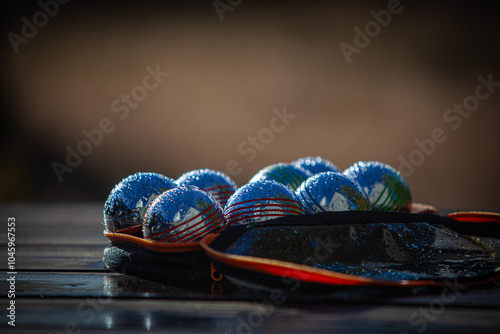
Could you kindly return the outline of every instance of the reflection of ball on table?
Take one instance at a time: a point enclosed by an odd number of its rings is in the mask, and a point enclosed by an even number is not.
[[[344,175],[349,176],[359,183],[368,196],[372,210],[396,211],[407,205],[411,204],[411,190],[399,171],[388,165],[380,162],[372,161],[365,162],[359,161],[344,171]]]
[[[324,159],[319,156],[315,157],[305,157],[295,160],[291,164],[304,169],[308,171],[313,175],[318,173],[331,171],[335,172],[339,172],[338,167],[328,160]]]
[[[300,202],[299,202],[294,193],[289,187],[271,180],[258,180],[247,184],[237,190],[229,199],[224,211],[228,224],[232,224],[236,223],[241,224],[267,220],[283,216],[301,214],[305,213]]]
[[[226,227],[226,221],[221,206],[211,195],[195,187],[179,187],[165,192],[156,198],[156,200],[149,207],[144,217],[143,228],[143,234],[145,239],[149,239],[161,242],[188,242],[197,241],[207,234],[219,232]]]
[[[177,187],[175,181],[163,175],[156,173],[147,173],[139,172],[125,178],[117,184],[115,186],[110,193],[105,203],[103,212],[104,224],[110,231],[117,232],[121,230],[142,224],[142,219],[147,208],[153,201],[156,197],[165,191]]]
[[[175,181],[181,186],[193,185],[211,194],[219,203],[223,207],[224,207],[229,197],[236,191],[237,187],[236,183],[227,175],[219,171],[208,169],[197,169],[183,174]]]
[[[277,163],[268,166],[262,169],[250,179],[249,183],[260,180],[272,180],[285,185],[289,187],[295,191],[300,185],[304,181],[312,174],[300,167],[295,166],[290,164],[282,163]]]
[[[297,196],[302,203],[304,208],[308,213],[313,214],[318,212],[329,211],[369,210],[369,202],[366,194],[357,182],[339,172],[324,172],[314,175],[303,182],[296,192]]]

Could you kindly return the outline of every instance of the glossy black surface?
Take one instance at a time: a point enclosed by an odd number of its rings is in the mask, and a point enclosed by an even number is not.
[[[384,290],[370,288],[360,289],[341,288],[321,294],[302,294],[288,291],[278,295],[272,291],[240,287],[226,279],[216,283],[210,281],[169,279],[157,282],[112,272],[106,269],[101,262],[102,251],[109,241],[102,235],[102,203],[90,204],[5,205],[0,207],[2,223],[0,254],[6,254],[7,217],[16,217],[16,328],[9,326],[4,316],[0,324],[0,332],[51,333],[96,333],[114,331],[118,333],[144,331],[206,333],[309,333],[313,332],[390,333],[463,333],[467,332],[499,333],[500,285],[494,284],[484,287],[470,287],[466,289]],[[7,278],[11,275],[7,270],[7,255],[2,255],[1,260],[0,284],[2,309],[9,304]]]

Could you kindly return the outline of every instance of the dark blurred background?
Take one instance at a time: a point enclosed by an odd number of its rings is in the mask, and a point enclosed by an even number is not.
[[[321,155],[344,169],[359,160],[379,160],[398,168],[403,159],[424,157],[407,177],[416,201],[432,204],[441,208],[499,210],[500,195],[497,191],[500,181],[500,89],[494,92],[454,130],[443,118],[447,110],[475,93],[479,75],[500,82],[499,16],[493,3],[462,2],[401,1],[401,12],[391,16],[391,21],[347,62],[339,44],[344,42],[354,45],[355,27],[362,29],[374,18],[370,12],[388,9],[388,1],[293,2],[243,1],[73,1],[60,7],[44,26],[40,2],[15,1],[3,5],[3,39],[1,57],[2,74],[0,201],[104,201],[115,183],[136,171],[155,171],[174,178],[194,168],[211,168],[229,172],[228,163],[234,160],[239,165],[232,177],[241,186],[260,169],[274,162],[288,162],[306,155]],[[114,112],[113,101],[120,99],[114,107],[125,107],[121,94],[140,93],[148,66],[170,74],[129,111]],[[414,141],[428,139],[435,128],[443,128],[447,140],[436,144],[433,153],[414,153],[418,148]],[[67,147],[77,150],[79,144],[87,155],[69,171],[57,176],[53,167],[66,165]],[[11,32],[22,37],[23,17],[33,23],[34,16],[42,26],[34,36],[13,47]],[[98,128],[103,119],[109,119],[110,127],[97,146],[83,147],[86,138],[82,132]],[[283,112],[296,116],[271,136],[267,129],[275,116],[273,109]],[[256,137],[258,147],[253,158],[250,135]]]

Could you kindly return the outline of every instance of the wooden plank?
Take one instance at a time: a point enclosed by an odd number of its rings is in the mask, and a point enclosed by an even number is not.
[[[76,270],[106,270],[102,260],[103,251],[105,246],[99,245],[28,245],[16,245],[16,255],[15,253],[16,262],[15,266],[16,270],[65,270],[69,271]],[[0,270],[7,271],[7,257],[0,257]],[[0,249],[0,254],[7,254],[7,248],[4,244]]]
[[[66,227],[64,223],[60,223],[58,228],[50,228],[39,226],[32,227],[24,226],[16,227],[16,245],[57,245],[61,244],[66,245],[70,244],[101,245],[105,246],[109,243],[108,239],[103,235],[103,228],[99,225],[88,227],[76,226],[70,227]]]
[[[79,273],[57,272],[17,272],[16,277],[16,297],[23,297],[70,297],[74,298],[97,297],[142,298],[198,299],[213,299],[211,291],[211,282],[194,280],[172,280],[161,283],[112,272],[91,272]],[[6,279],[10,276],[9,273],[0,273],[0,282],[5,285]]]
[[[0,217],[4,217],[0,223],[1,228],[0,235],[2,242],[6,240],[7,226],[7,217],[14,217],[16,220],[15,232],[16,240],[16,245],[35,244],[47,245],[66,244],[106,245],[109,241],[101,234],[104,228],[102,224],[102,208],[103,204],[97,203],[79,205],[75,204],[21,205],[4,205],[0,206]]]
[[[28,222],[35,225],[43,225],[49,227],[60,227],[59,222],[64,222],[66,226],[87,224],[89,222],[99,223],[102,219],[102,213],[104,202],[93,202],[89,203],[56,203],[4,204],[0,205],[0,217],[6,220],[7,217],[15,217],[17,222],[22,223]]]
[[[165,279],[162,283],[112,272],[91,272],[83,273],[51,272],[19,272],[16,276],[16,296],[21,297],[89,297],[146,298],[218,300],[257,300],[261,301],[272,300],[272,292],[235,286],[230,282],[226,280],[217,283],[206,280]],[[500,289],[491,288],[474,288],[470,287],[466,289],[448,290],[439,290],[417,294],[390,293],[376,289],[365,289],[341,288],[337,291],[329,293],[311,293],[305,294],[288,291],[279,291],[284,302],[325,303],[375,304],[414,305],[428,306],[435,304],[439,306],[460,307],[500,308]],[[5,282],[9,275],[5,273],[0,273],[0,282]]]
[[[425,310],[418,306],[364,305],[344,305],[340,304],[312,306],[308,304],[298,304],[276,305],[253,302],[231,301],[188,301],[153,299],[138,300],[89,298],[91,299],[46,299],[43,303],[38,299],[17,299],[16,304],[16,330],[25,329],[36,329],[40,331],[57,333],[66,329],[96,332],[111,330],[120,332],[157,331],[200,333],[329,333],[333,332],[346,333],[399,333],[403,332],[448,333],[498,333],[500,326],[498,319],[498,310],[484,309],[445,308],[439,311]],[[8,326],[3,322],[0,326],[3,332]]]

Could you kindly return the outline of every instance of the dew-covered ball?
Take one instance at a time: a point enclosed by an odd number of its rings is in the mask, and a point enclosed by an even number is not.
[[[111,231],[116,232],[138,225],[142,225],[143,217],[148,207],[154,200],[158,196],[163,192],[178,187],[174,180],[158,173],[144,172],[138,172],[123,179],[112,189],[104,205],[103,216],[105,226]]]
[[[300,185],[296,192],[297,197],[301,201],[306,212],[312,214],[319,212],[330,211],[369,210],[369,202],[366,194],[357,182],[339,172],[330,172],[319,173],[309,178]]]
[[[143,235],[145,239],[153,240],[159,242],[168,242],[173,243],[197,241],[209,233],[216,233],[224,229],[227,224],[222,208],[218,202],[209,194],[193,186],[188,186],[171,189],[158,196],[148,209],[145,215],[143,225]]]
[[[237,187],[236,183],[227,175],[219,171],[210,169],[197,169],[183,174],[175,181],[181,186],[186,186],[190,185],[195,186],[202,190],[211,194],[219,203],[223,208],[230,196],[236,191]]]
[[[318,173],[331,171],[334,172],[338,172],[340,171],[337,166],[330,161],[326,159],[321,158],[320,156],[313,157],[307,156],[309,157],[304,157],[296,160],[291,163],[292,165],[300,167],[308,171],[313,175]]]
[[[283,216],[301,214],[305,213],[301,203],[290,188],[282,184],[272,180],[259,180],[247,184],[237,190],[229,199],[224,211],[228,224],[245,224],[253,222],[263,221]]]
[[[262,169],[250,179],[249,183],[262,180],[272,180],[285,185],[289,187],[294,191],[299,187],[302,182],[312,175],[311,173],[304,169],[300,167],[293,165],[285,163],[277,163],[268,166]]]
[[[360,185],[366,193],[370,202],[371,209],[385,211],[397,211],[404,207],[412,203],[410,187],[404,179],[399,171],[389,165],[376,161],[359,161],[344,171],[343,174],[350,177],[360,184]]]

